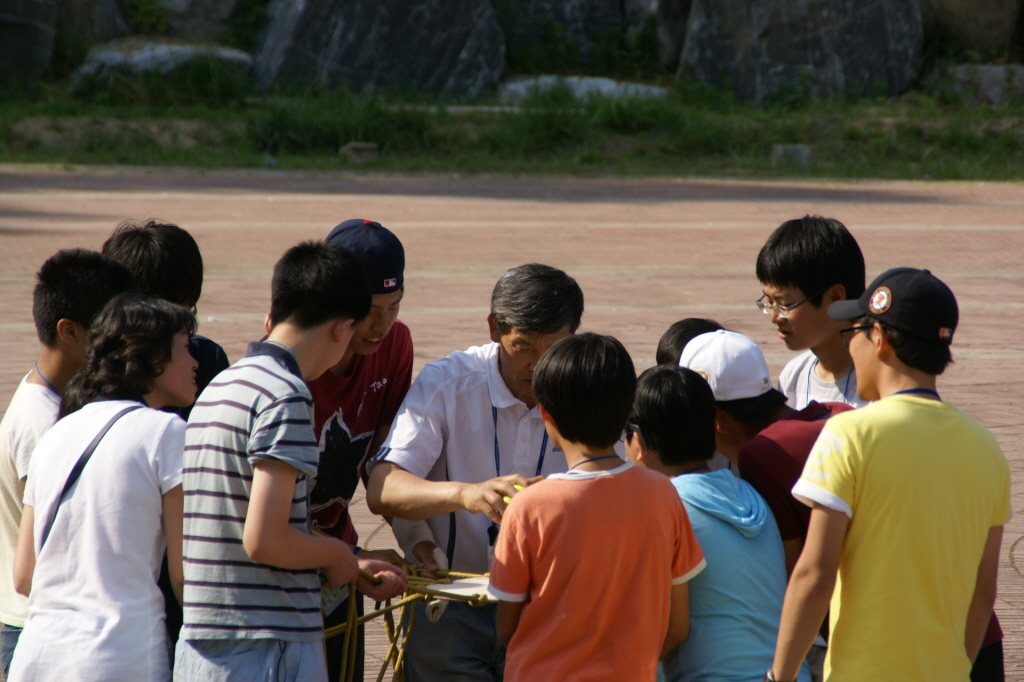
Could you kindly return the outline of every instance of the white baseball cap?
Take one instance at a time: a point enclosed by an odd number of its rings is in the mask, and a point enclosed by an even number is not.
[[[755,342],[744,335],[729,330],[718,330],[698,335],[690,340],[681,352],[679,365],[692,370],[703,376],[711,386],[716,401],[723,402],[758,397],[774,389],[766,360]]]

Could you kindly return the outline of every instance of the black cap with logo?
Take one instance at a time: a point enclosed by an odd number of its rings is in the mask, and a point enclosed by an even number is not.
[[[948,286],[928,271],[905,267],[888,270],[876,278],[866,289],[859,299],[836,301],[829,306],[828,315],[833,320],[848,320],[869,316],[887,326],[924,341],[944,345],[950,345],[958,322],[959,312],[955,296]]]
[[[405,262],[404,249],[399,239],[389,230],[376,222],[360,219],[349,219],[336,226],[329,234],[326,241],[346,248],[353,252],[363,264],[369,276],[372,294],[386,294],[400,290],[404,283],[404,268]]]

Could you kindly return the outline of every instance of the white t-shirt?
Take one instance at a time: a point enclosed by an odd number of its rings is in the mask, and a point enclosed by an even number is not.
[[[24,502],[34,508],[34,543],[37,559],[29,602],[29,614],[17,646],[8,679],[14,682],[53,680],[161,682],[170,678],[163,598],[156,582],[166,544],[163,528],[162,495],[181,484],[185,423],[176,415],[145,408],[128,413],[110,428],[60,507],[45,546],[40,550],[42,531],[71,470],[86,447],[113,415],[134,403],[127,401],[96,401],[56,423],[41,440],[31,460]]]
[[[45,386],[27,382],[27,375],[19,385],[0,424],[0,623],[21,628],[28,613],[27,599],[14,590],[13,581],[14,558],[22,513],[22,501],[18,482],[27,475],[31,455],[42,436],[57,420],[61,400],[61,396]]]
[[[830,382],[820,379],[815,372],[817,358],[810,349],[799,354],[787,363],[780,374],[778,390],[787,397],[788,406],[799,411],[806,407],[811,401],[844,403],[856,408],[866,405],[868,401],[861,400],[857,394],[856,377],[852,364],[847,376],[838,377],[836,381]]]
[[[549,441],[537,408],[529,408],[511,393],[501,376],[497,362],[497,342],[456,352],[426,365],[413,383],[401,406],[387,438],[367,468],[380,461],[389,461],[421,478],[433,481],[481,482],[498,476],[516,473],[528,478],[567,470],[564,454]],[[485,515],[456,511],[456,530],[451,569],[484,574],[488,569],[489,520]],[[449,540],[450,514],[428,518],[433,541],[447,554]]]

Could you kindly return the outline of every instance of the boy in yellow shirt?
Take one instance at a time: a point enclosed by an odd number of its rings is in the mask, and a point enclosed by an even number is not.
[[[949,347],[958,321],[958,307],[952,290],[926,270],[895,268],[880,275],[858,300],[837,301],[828,308],[830,318],[857,322],[839,333],[852,335],[849,346],[858,380],[858,396],[874,403],[829,419],[792,493],[813,508],[806,544],[793,572],[784,603],[774,661],[765,680],[793,680],[831,599],[829,647],[824,678],[830,682],[878,679],[967,682],[993,609],[1002,527],[1010,517],[1008,466],[992,434],[938,396],[935,381],[951,360]]]

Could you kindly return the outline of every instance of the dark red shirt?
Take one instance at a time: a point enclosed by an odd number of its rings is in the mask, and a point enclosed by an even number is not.
[[[413,357],[413,348],[409,328],[400,321],[396,321],[376,352],[365,356],[357,355],[350,376],[341,377],[329,370],[316,380],[307,383],[314,401],[314,426],[320,449],[319,468],[311,495],[311,514],[314,528],[354,545],[359,540],[348,514],[348,507],[358,485],[362,464],[369,455],[368,448],[379,426],[391,424],[411,384]]]

